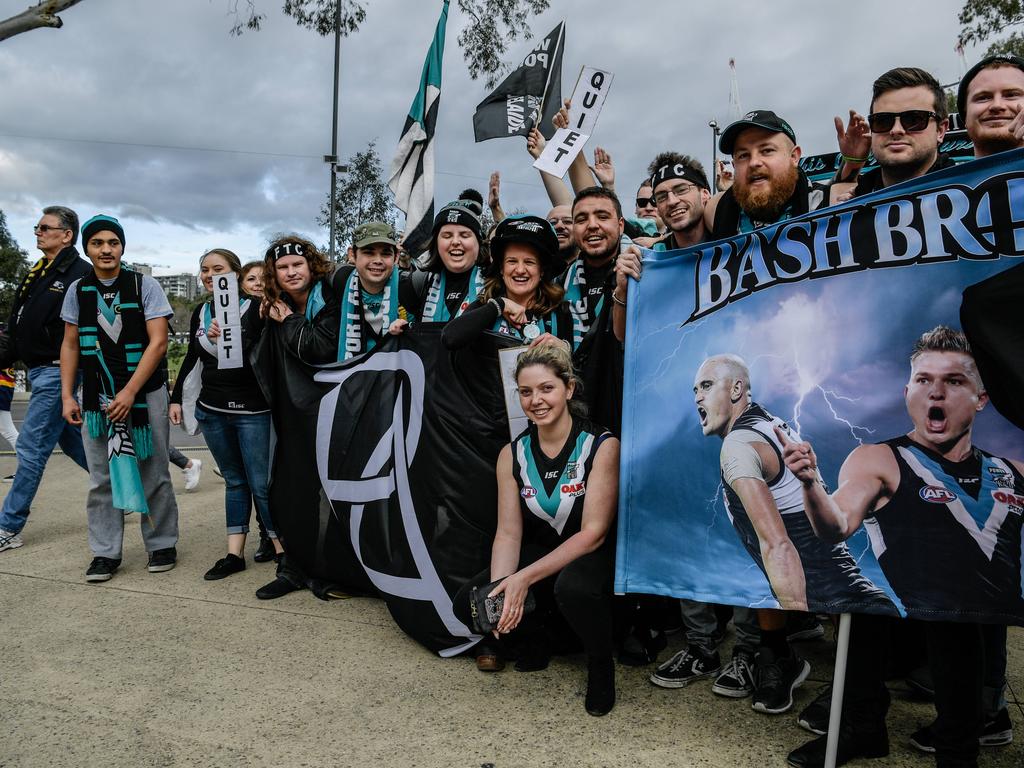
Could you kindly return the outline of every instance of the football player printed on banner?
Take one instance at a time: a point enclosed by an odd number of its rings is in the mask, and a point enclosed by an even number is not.
[[[781,433],[791,442],[800,440],[797,432],[752,399],[749,368],[742,358],[729,353],[708,357],[699,368],[694,381],[694,396],[703,435],[723,438],[720,459],[722,482],[727,511],[743,546],[767,578],[775,595],[783,609],[840,612],[853,608],[894,615],[898,612],[887,596],[863,574],[844,543],[819,540],[805,513],[801,482],[783,462]]]
[[[1018,623],[1024,618],[1024,601],[1021,596],[1021,529],[1024,516],[1024,465],[1018,460],[994,456],[972,443],[972,429],[976,417],[989,401],[964,333],[940,325],[919,337],[911,357],[910,377],[903,394],[913,427],[909,433],[873,445],[862,445],[851,452],[840,469],[838,489],[830,495],[819,479],[816,454],[809,442],[797,440],[776,429],[788,469],[800,480],[807,515],[819,538],[836,543],[845,540],[864,524],[878,563],[909,617]],[[959,607],[955,610],[938,608],[952,604]]]

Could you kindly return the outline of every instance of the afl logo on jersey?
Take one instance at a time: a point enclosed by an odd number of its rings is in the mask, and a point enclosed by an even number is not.
[[[939,486],[924,486],[919,492],[920,498],[926,502],[940,504],[946,504],[956,500],[957,496],[946,488]]]
[[[536,497],[537,493],[536,489],[530,486],[524,486],[521,490],[520,495],[525,499]]]

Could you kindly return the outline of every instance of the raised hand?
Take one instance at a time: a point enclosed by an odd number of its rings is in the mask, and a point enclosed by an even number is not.
[[[529,153],[534,159],[538,159],[543,152],[546,145],[546,140],[537,128],[530,129],[527,139],[527,148]]]
[[[592,168],[594,174],[600,184],[605,188],[614,189],[615,171],[611,156],[607,151],[600,147],[594,149],[594,164]]]
[[[809,486],[817,482],[818,477],[816,456],[810,443],[805,441],[795,442],[790,439],[786,432],[776,425],[774,430],[783,447],[783,460],[786,466],[804,485]]]
[[[833,117],[836,129],[838,146],[841,153],[848,158],[867,158],[871,146],[870,129],[866,119],[854,110],[850,109],[848,123],[844,126],[842,118],[838,116]]]
[[[500,175],[499,171],[494,171],[490,176],[488,188],[488,204],[489,208],[493,209],[500,206]]]

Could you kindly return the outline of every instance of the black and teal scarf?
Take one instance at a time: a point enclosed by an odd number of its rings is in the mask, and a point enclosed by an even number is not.
[[[452,319],[445,299],[447,270],[442,269],[432,277],[423,308],[422,317],[418,319],[424,323],[437,322],[446,322]],[[482,272],[479,267],[473,267],[469,280],[467,291],[460,308],[454,316],[459,317],[465,309],[474,304],[480,292],[484,286],[484,280]]]
[[[554,336],[558,336],[558,320],[556,312],[552,312],[545,316],[534,316],[521,328],[517,328],[509,323],[503,315],[499,316],[492,327],[492,331],[521,340],[527,343],[545,333],[549,333]]]
[[[342,298],[338,355],[338,360],[346,360],[364,351],[368,351],[376,346],[376,339],[368,338],[364,349],[363,342],[364,302],[357,270],[353,269],[346,282]],[[405,309],[400,306],[399,293],[399,270],[395,268],[381,296],[382,335],[387,333],[387,329],[395,320],[406,317]],[[307,301],[307,311],[311,302]]]
[[[79,307],[79,343],[83,376],[83,408],[85,425],[93,439],[107,435],[109,465],[114,508],[145,513],[149,512],[137,462],[152,456],[152,434],[144,388],[137,395],[126,422],[111,422],[106,415],[105,407],[127,383],[134,373],[148,343],[148,335],[141,300],[142,275],[123,268],[112,285],[104,286],[93,272],[81,279],[77,288]]]
[[[572,262],[567,271],[563,286],[565,290],[564,300],[568,306],[573,326],[573,334],[572,347],[574,351],[579,347],[590,328],[590,315],[596,320],[601,314],[605,300],[605,295],[603,291],[592,313],[588,312],[589,297],[583,261],[582,257]]]

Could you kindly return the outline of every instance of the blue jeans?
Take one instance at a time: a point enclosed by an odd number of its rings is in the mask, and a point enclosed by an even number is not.
[[[31,387],[31,396],[19,439],[16,444],[17,468],[12,486],[0,510],[0,528],[17,534],[24,528],[47,462],[55,446],[59,443],[64,452],[82,468],[88,470],[80,429],[67,423],[62,416],[60,369],[56,366],[39,366],[29,369],[28,376]]]
[[[207,445],[224,477],[227,531],[228,535],[248,532],[251,507],[253,503],[271,538],[277,538],[269,513],[268,491],[271,413],[253,414],[235,414],[209,410],[197,404],[196,419],[200,425]]]

